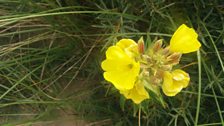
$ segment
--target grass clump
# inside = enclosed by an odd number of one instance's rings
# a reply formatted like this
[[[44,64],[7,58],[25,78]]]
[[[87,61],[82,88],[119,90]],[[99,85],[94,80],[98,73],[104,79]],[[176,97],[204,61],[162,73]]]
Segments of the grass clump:
[[[177,1],[149,0],[138,1],[114,0],[110,1],[96,0],[72,1],[64,0],[38,0],[34,1],[20,0],[0,0],[0,59],[0,124],[4,126],[15,125],[34,125],[40,123],[48,123],[53,120],[57,119],[64,115],[68,115],[75,116],[88,122],[92,125],[136,126],[140,117],[142,125],[198,125],[202,126],[217,125],[224,125],[223,118],[224,95],[223,76],[224,72],[223,61],[223,41],[224,25],[223,16],[224,12],[222,2],[218,0],[208,1]],[[189,73],[191,77],[191,81],[190,86],[181,93],[175,97],[167,97],[164,99],[167,103],[168,107],[164,108],[160,105],[153,102],[145,103],[147,107],[143,108],[140,116],[138,114],[138,109],[130,107],[133,105],[130,101],[122,103],[118,94],[107,82],[103,80],[100,63],[104,58],[104,52],[107,47],[115,43],[122,38],[131,38],[135,40],[143,36],[148,47],[155,39],[161,38],[168,43],[171,36],[178,26],[184,23],[195,28],[199,35],[199,39],[202,44],[201,50],[197,54],[187,54],[182,60],[181,67]]]

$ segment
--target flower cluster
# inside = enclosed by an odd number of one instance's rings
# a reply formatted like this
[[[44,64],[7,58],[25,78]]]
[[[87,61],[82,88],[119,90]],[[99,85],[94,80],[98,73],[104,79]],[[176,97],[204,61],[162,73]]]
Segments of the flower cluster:
[[[106,52],[106,59],[102,62],[101,67],[105,71],[103,75],[106,80],[113,84],[116,89],[123,95],[128,99],[131,99],[134,103],[139,104],[144,100],[150,98],[148,91],[152,91],[157,93],[162,89],[163,93],[167,96],[174,96],[179,93],[182,89],[187,87],[189,83],[190,79],[189,74],[180,69],[173,69],[173,66],[179,64],[180,59],[183,54],[192,52],[196,51],[200,48],[201,44],[197,39],[198,35],[193,29],[188,27],[183,23],[175,32],[172,37],[170,41],[170,45],[164,48],[162,46],[162,40],[157,40],[152,46],[145,50],[144,43],[142,37],[138,42],[138,44],[134,41],[130,39],[123,39],[118,42],[114,45],[109,47]]]

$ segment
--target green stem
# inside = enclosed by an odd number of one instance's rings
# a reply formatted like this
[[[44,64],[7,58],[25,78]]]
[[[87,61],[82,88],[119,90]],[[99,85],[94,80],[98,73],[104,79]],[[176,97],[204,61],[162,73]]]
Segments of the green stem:
[[[141,126],[141,104],[139,107],[138,120],[138,126]]]
[[[198,64],[198,77],[199,75],[198,80],[198,85],[199,83],[198,88],[198,93],[197,106],[196,115],[195,119],[194,126],[197,126],[198,122],[199,115],[200,109],[201,94],[201,57],[199,49],[197,52]]]

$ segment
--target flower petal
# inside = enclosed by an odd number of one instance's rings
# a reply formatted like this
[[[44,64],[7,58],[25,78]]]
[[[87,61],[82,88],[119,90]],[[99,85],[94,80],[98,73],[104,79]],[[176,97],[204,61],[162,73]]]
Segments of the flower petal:
[[[184,89],[185,88],[188,86],[190,79],[189,74],[183,71],[184,70],[176,69],[178,70],[174,70],[172,73],[173,79],[175,84],[176,83],[178,86],[178,83],[182,85]]]
[[[165,95],[170,96],[174,96],[182,90],[183,86],[180,84],[174,84],[173,79],[173,78],[172,74],[167,71],[165,72],[164,73],[164,78],[163,82],[162,89]]]
[[[166,96],[174,96],[180,92],[174,91],[173,92],[166,89],[167,88],[162,88],[163,91]]]
[[[106,58],[109,59],[121,59],[127,56],[122,49],[116,46],[112,46],[108,48],[106,52]]]
[[[131,46],[137,46],[137,44],[134,40],[130,39],[122,39],[118,42],[117,42],[116,46],[117,46],[124,50],[125,49],[130,47]]]
[[[126,54],[130,57],[134,58],[138,53],[138,44],[134,41],[131,39],[123,39],[119,41],[116,45],[116,46],[121,48],[121,49],[125,51]]]
[[[182,89],[187,87],[189,83],[190,79],[189,75],[185,72],[179,69],[178,69],[176,70],[175,70],[171,73],[167,71],[164,72],[164,78],[163,82],[162,89],[165,95],[170,96],[174,96],[182,90]]]
[[[120,72],[129,70],[133,67],[135,67],[136,63],[132,61],[128,61],[131,59],[127,58],[122,58],[124,59],[108,59],[104,60],[101,64],[102,69],[105,71],[120,71]]]
[[[144,85],[143,85],[140,83],[136,83],[133,89],[127,90],[120,90],[120,93],[124,95],[127,99],[131,99],[134,103],[138,104],[142,102],[144,100],[149,98],[148,92],[145,90]]]
[[[148,93],[144,87],[144,86],[140,81],[136,83],[135,86],[136,89],[139,95],[141,95],[149,97]]]
[[[116,46],[110,46],[106,52],[106,60],[104,60],[101,64],[102,69],[105,71],[104,74],[104,78],[108,81],[112,83],[117,89],[121,90],[125,90],[133,88],[135,82],[140,71],[140,63],[135,61],[136,60],[132,58],[127,55],[120,47]]]
[[[188,53],[193,52],[198,50],[201,46],[200,42],[197,39],[198,35],[193,28],[190,28],[188,27],[184,24],[182,24],[175,32],[172,37],[170,41],[170,51],[173,52]]]
[[[137,78],[138,74],[140,70],[140,64],[138,63],[133,64],[133,67],[128,70],[116,70],[112,71],[104,72],[104,78],[108,81],[112,83],[117,89],[121,90],[130,89],[134,87],[134,84]],[[123,69],[122,67],[121,69]]]

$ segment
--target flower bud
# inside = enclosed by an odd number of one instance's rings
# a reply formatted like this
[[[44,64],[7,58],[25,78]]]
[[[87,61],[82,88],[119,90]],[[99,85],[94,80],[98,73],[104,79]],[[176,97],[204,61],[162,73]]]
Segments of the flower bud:
[[[153,50],[154,52],[158,52],[161,48],[163,43],[162,41],[164,40],[161,39],[159,40],[157,40],[153,46]]]
[[[144,52],[144,41],[142,36],[138,41],[138,50],[140,54],[143,54]]]
[[[167,56],[171,53],[170,52],[169,46],[165,48],[162,50],[162,55]]]
[[[167,64],[173,64],[174,65],[179,63],[181,57],[181,53],[175,53],[171,54],[171,55],[167,57]]]

